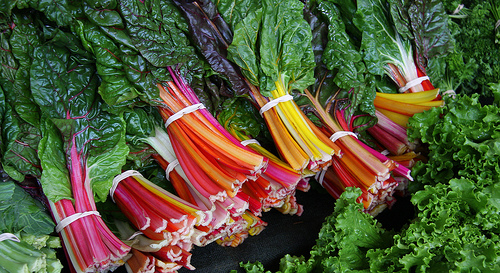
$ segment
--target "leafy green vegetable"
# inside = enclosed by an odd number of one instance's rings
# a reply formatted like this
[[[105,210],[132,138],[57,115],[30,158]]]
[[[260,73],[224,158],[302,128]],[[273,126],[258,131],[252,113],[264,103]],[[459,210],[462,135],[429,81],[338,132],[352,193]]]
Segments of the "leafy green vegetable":
[[[0,153],[2,157],[0,161],[3,166],[4,171],[17,181],[23,181],[26,175],[40,178],[41,170],[37,152],[37,146],[42,134],[38,128],[40,121],[40,110],[32,98],[29,81],[32,50],[43,41],[41,31],[37,26],[39,22],[38,16],[29,16],[16,12],[10,17],[6,17],[4,22],[0,24],[3,31],[0,37],[3,49],[0,53],[0,58],[3,64],[0,73],[0,86],[3,106],[1,123],[2,131]],[[11,28],[10,25],[16,26]]]
[[[53,233],[55,225],[45,207],[34,199],[20,187],[11,180],[6,182],[2,181],[0,184],[0,215],[3,220],[0,224],[0,232],[18,233],[22,231],[29,234],[38,235],[43,235]]]
[[[0,272],[50,272],[57,273],[62,272],[63,266],[57,257],[57,252],[52,248],[61,248],[60,242],[58,237],[50,237],[46,235],[41,237],[27,236],[23,236],[19,235],[18,238],[22,241],[18,242],[9,240],[1,241],[0,244]]]
[[[408,71],[406,63],[413,63],[412,45],[409,40],[403,39],[399,33],[393,28],[393,24],[391,20],[389,7],[384,1],[372,0],[358,1],[357,11],[354,19],[354,23],[359,29],[363,31],[361,47],[365,54],[364,59],[370,73],[381,76],[387,73],[384,67],[389,63],[399,67],[403,73],[412,73],[412,71]]]
[[[157,1],[150,1],[146,4],[144,1],[132,0],[120,0],[119,10],[122,16],[132,43],[145,59],[151,63],[154,67],[165,67],[169,65],[186,62],[190,56],[194,54],[193,48],[191,47],[184,33],[187,32],[187,26],[181,15],[172,3]]]
[[[347,188],[340,198],[336,200],[335,209],[333,213],[325,219],[315,246],[311,250],[309,259],[287,255],[280,260],[280,272],[344,272],[369,269],[369,262],[366,258],[367,253],[372,249],[379,248],[384,248],[392,245],[392,232],[382,229],[380,224],[370,215],[362,212],[363,205],[355,201],[361,194],[360,188]],[[245,265],[242,263],[247,272],[265,272],[263,267],[260,263],[254,264],[249,263]]]
[[[259,139],[268,132],[263,119],[258,114],[255,108],[248,100],[241,98],[234,98],[225,101],[223,105],[223,109],[217,118],[224,126],[227,129],[231,132],[238,132],[238,133],[255,139]]]
[[[494,181],[500,180],[499,173],[498,156],[500,152],[500,133],[498,129],[500,125],[500,109],[494,105],[488,105],[482,106],[479,101],[479,97],[477,94],[472,97],[461,95],[454,99],[447,97],[445,107],[435,108],[423,113],[414,115],[410,120],[408,134],[410,139],[419,139],[426,144],[430,150],[428,164],[419,163],[413,169],[413,175],[418,178],[417,182],[412,184],[415,189],[421,188],[421,184],[428,185],[435,185],[439,183],[447,183],[452,177],[463,177],[471,179],[490,179]]]
[[[0,233],[10,233],[15,235],[21,242],[6,240],[0,242],[0,271],[5,272],[61,272],[62,264],[56,256],[56,252],[55,248],[61,248],[59,237],[49,235],[53,233],[55,225],[46,208],[42,204],[31,197],[24,189],[19,186],[11,179],[5,176],[4,172],[0,170],[1,177],[0,186],[0,216],[3,220],[0,223]],[[26,271],[15,271],[20,269],[24,267]]]
[[[249,0],[241,1],[229,0],[227,1],[213,1],[217,5],[217,9],[230,27],[234,29],[236,25],[248,15],[258,9],[261,5],[261,0]]]
[[[44,189],[49,199],[54,202],[64,198],[72,198],[68,191],[61,193],[61,188],[68,188],[71,174],[68,169],[74,172],[77,165],[86,172],[97,200],[105,200],[114,175],[120,173],[128,150],[124,142],[124,124],[121,118],[102,111],[100,98],[96,92],[99,81],[97,77],[95,67],[85,59],[79,59],[79,55],[71,54],[68,49],[48,44],[35,49],[33,64],[31,70],[31,83],[33,95],[35,100],[48,120],[44,125],[44,138],[41,142],[39,154],[42,164],[43,172],[41,181]],[[74,150],[79,154],[71,154]]]
[[[415,1],[408,1],[390,0],[391,15],[396,26],[397,31],[404,37],[414,41],[418,64],[424,71],[427,66],[428,61],[447,55],[453,48],[453,44],[451,41],[451,34],[448,28],[448,18],[444,8],[443,2],[439,0]],[[438,80],[439,76],[434,79]]]
[[[362,85],[364,81],[363,73],[366,71],[365,65],[362,61],[363,57],[359,50],[354,44],[352,39],[346,31],[346,28],[339,9],[337,6],[330,2],[320,2],[318,10],[325,17],[328,23],[328,42],[322,58],[328,69],[333,70],[338,70],[336,75],[335,82],[340,88],[348,89]]]
[[[260,87],[261,94],[270,98],[272,90],[276,89],[276,82],[281,79],[285,85],[285,90],[303,90],[314,83],[313,71],[315,66],[314,57],[311,45],[312,36],[310,28],[302,15],[303,4],[297,1],[262,1],[262,8],[250,13],[234,29],[234,39],[228,49],[228,58],[240,66],[243,74],[252,84]]]
[[[498,19],[495,19],[494,13],[500,4],[498,0],[490,1],[468,1],[463,9],[465,16],[452,16],[459,3],[449,0],[444,0],[443,2],[449,15],[449,25],[455,44],[455,52],[445,60],[450,69],[448,70],[449,76],[456,83],[453,85],[459,85],[458,93],[470,94],[477,93],[485,97],[493,97],[487,85],[500,82],[500,64],[497,57],[499,53],[500,48],[496,42],[495,31],[495,25]]]

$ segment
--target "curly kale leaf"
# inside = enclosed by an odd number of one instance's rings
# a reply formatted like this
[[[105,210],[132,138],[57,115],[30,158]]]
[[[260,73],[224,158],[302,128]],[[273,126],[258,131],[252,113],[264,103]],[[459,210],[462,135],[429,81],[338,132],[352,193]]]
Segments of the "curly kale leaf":
[[[493,105],[481,106],[477,94],[471,97],[459,95],[456,99],[446,98],[446,106],[414,115],[410,120],[408,135],[410,139],[420,139],[424,143],[428,144],[429,154],[429,159],[427,164],[419,163],[413,170],[412,174],[418,178],[414,186],[418,188],[419,183],[433,185],[440,183],[447,183],[451,178],[461,176],[472,179],[480,178],[496,180],[500,179],[500,167],[498,163],[500,152],[500,107]]]

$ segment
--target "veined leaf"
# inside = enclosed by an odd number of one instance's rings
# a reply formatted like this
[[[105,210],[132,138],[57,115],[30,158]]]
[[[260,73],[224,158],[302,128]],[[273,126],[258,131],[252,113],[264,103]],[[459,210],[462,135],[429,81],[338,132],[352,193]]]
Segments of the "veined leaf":
[[[242,1],[230,0],[218,0],[213,2],[217,5],[217,9],[220,13],[229,26],[233,28],[246,17],[251,13],[258,9],[261,5],[261,0],[246,0]]]
[[[315,66],[313,52],[311,44],[312,36],[311,29],[303,17],[303,4],[299,1],[269,1],[262,2],[262,8],[248,14],[244,20],[235,26],[233,42],[228,49],[228,58],[238,64],[243,70],[246,77],[254,84],[260,86],[260,90],[263,95],[270,97],[270,92],[276,88],[275,83],[278,79],[283,79],[288,92],[294,88],[301,92],[307,87],[314,83],[313,71]]]
[[[40,146],[40,155],[43,171],[41,182],[48,197],[53,203],[60,199],[71,199],[70,183],[85,183],[89,182],[94,191],[96,200],[105,200],[113,177],[121,172],[121,167],[124,163],[128,150],[125,144],[124,123],[120,117],[105,112],[101,110],[102,103],[97,92],[98,81],[95,66],[79,56],[72,54],[65,48],[48,44],[35,49],[31,78],[34,100],[39,104],[45,117],[47,117]]]
[[[364,59],[366,63],[368,71],[376,75],[385,75],[384,66],[389,63],[397,65],[403,72],[408,58],[412,60],[413,56],[410,42],[399,35],[390,20],[390,13],[388,3],[380,0],[362,0],[358,2],[358,8],[354,20],[355,25],[363,31],[361,48],[365,53]]]

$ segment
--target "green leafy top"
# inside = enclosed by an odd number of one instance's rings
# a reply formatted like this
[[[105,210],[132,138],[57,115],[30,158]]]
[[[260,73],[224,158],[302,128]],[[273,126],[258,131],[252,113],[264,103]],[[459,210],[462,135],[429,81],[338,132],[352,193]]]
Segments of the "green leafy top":
[[[217,6],[217,9],[230,27],[234,29],[235,26],[245,18],[248,14],[253,12],[258,9],[261,5],[261,0],[246,0],[242,1],[230,0],[219,0],[214,2]]]
[[[419,178],[413,185],[422,187],[418,183],[433,185],[440,183],[447,183],[450,178],[463,176],[472,179],[482,178],[495,180],[499,180],[500,167],[498,163],[498,156],[500,152],[500,108],[495,105],[489,105],[481,106],[477,94],[471,97],[460,95],[455,99],[447,98],[445,106],[432,109],[413,116],[409,122],[408,136],[412,139],[419,139],[430,146],[429,160],[427,164],[419,163],[413,168],[412,175]]]
[[[74,53],[66,43],[63,47],[57,45],[57,41],[53,41],[35,49],[33,63],[31,70],[31,85],[34,98],[42,111],[45,122],[42,127],[43,137],[40,142],[39,155],[43,171],[41,181],[47,197],[54,202],[64,198],[71,199],[71,183],[83,183],[89,181],[97,200],[106,200],[113,177],[121,172],[121,167],[125,162],[128,149],[125,143],[125,126],[123,120],[118,116],[104,112],[101,108],[102,102],[97,90],[99,82],[94,64],[83,56]]]
[[[500,53],[500,47],[497,41],[495,34],[500,28],[495,28],[497,20],[494,15],[500,4],[499,0],[489,1],[484,1],[480,0],[468,1],[463,9],[467,14],[462,18],[453,18],[452,14],[457,7],[456,1],[448,0],[442,0],[449,15],[449,27],[452,31],[452,35],[455,42],[455,46],[454,53],[445,60],[450,69],[448,70],[449,76],[459,87],[458,92],[470,95],[474,93],[478,93],[486,97],[492,97],[488,84],[500,83],[500,64],[497,57]]]
[[[295,89],[301,91],[314,83],[313,71],[315,66],[314,57],[311,44],[312,36],[310,27],[303,17],[303,4],[299,1],[274,1],[262,1],[262,7],[250,13],[239,23],[235,26],[233,42],[228,48],[228,58],[241,67],[243,75],[253,84],[260,87],[261,93],[266,96],[270,96],[270,92],[275,89],[277,80],[282,81],[287,91]]]
[[[47,211],[42,204],[34,199],[23,189],[12,181],[13,180],[0,181],[0,216],[2,220],[0,223],[0,233],[8,232],[11,233],[25,232],[29,234],[40,235],[50,234],[53,232],[55,225]]]
[[[358,8],[354,20],[356,26],[363,31],[361,44],[361,48],[365,54],[364,58],[367,68],[372,74],[379,75],[384,75],[386,72],[384,67],[390,63],[395,65],[402,71],[407,72],[407,65],[408,61],[413,62],[412,46],[409,40],[403,39],[393,26],[394,25],[391,20],[389,7],[385,1],[377,0],[362,0],[357,2]]]

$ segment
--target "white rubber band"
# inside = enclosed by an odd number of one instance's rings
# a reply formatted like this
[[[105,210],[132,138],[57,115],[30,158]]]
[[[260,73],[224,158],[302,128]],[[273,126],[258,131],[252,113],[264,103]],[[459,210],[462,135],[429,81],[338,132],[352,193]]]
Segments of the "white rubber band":
[[[317,172],[315,176],[316,181],[322,186],[323,186],[324,177],[326,173],[326,170],[322,170],[318,172]]]
[[[166,179],[169,180],[169,176],[171,172],[175,169],[175,167],[179,165],[179,162],[176,158],[175,160],[169,163],[165,171]]]
[[[453,11],[452,15],[456,15],[457,14],[463,9],[464,5],[465,4],[459,4],[455,10]]]
[[[498,20],[495,24],[495,31],[500,25],[500,20]]]
[[[247,139],[249,140],[245,140],[241,141],[241,144],[244,146],[246,146],[250,144],[256,144],[260,146],[261,146],[259,142],[257,140],[253,139]]]
[[[140,235],[145,234],[141,231],[138,231],[134,232],[128,239],[127,237],[127,241],[129,241]]]
[[[380,152],[380,153],[385,156],[389,155],[391,153],[386,149]]]
[[[119,183],[123,180],[131,176],[142,176],[141,173],[135,170],[128,170],[114,177],[112,185],[110,189],[110,195],[114,203],[114,193]]]
[[[335,132],[330,138],[332,141],[333,142],[337,141],[339,138],[350,135],[356,137],[357,139],[357,135],[353,132],[349,131],[337,131],[339,132]]]
[[[440,94],[445,95],[447,95],[453,97],[451,98],[455,98],[456,94],[456,92],[452,89],[445,91]]]
[[[287,101],[292,100],[293,100],[293,96],[292,96],[288,94],[283,96],[282,96],[272,100],[268,102],[262,107],[261,108],[259,112],[262,117],[263,113],[276,106],[278,103]]]
[[[3,233],[1,234],[0,235],[0,242],[3,241],[8,240],[17,241],[15,242],[20,242],[20,239],[15,235],[11,233]]]
[[[169,117],[165,123],[165,128],[167,128],[171,123],[180,118],[186,114],[188,114],[198,110],[201,109],[205,108],[205,107],[202,103],[198,103],[198,104],[191,105],[184,108],[178,112]]]
[[[57,224],[55,228],[58,233],[60,232],[66,227],[75,221],[81,218],[93,215],[101,217],[98,211],[88,211],[86,212],[80,213],[76,213],[67,217],[63,219]]]
[[[427,76],[423,76],[410,81],[406,83],[406,85],[400,88],[399,91],[400,92],[404,92],[413,87],[416,86],[426,80],[429,80],[429,77]]]

